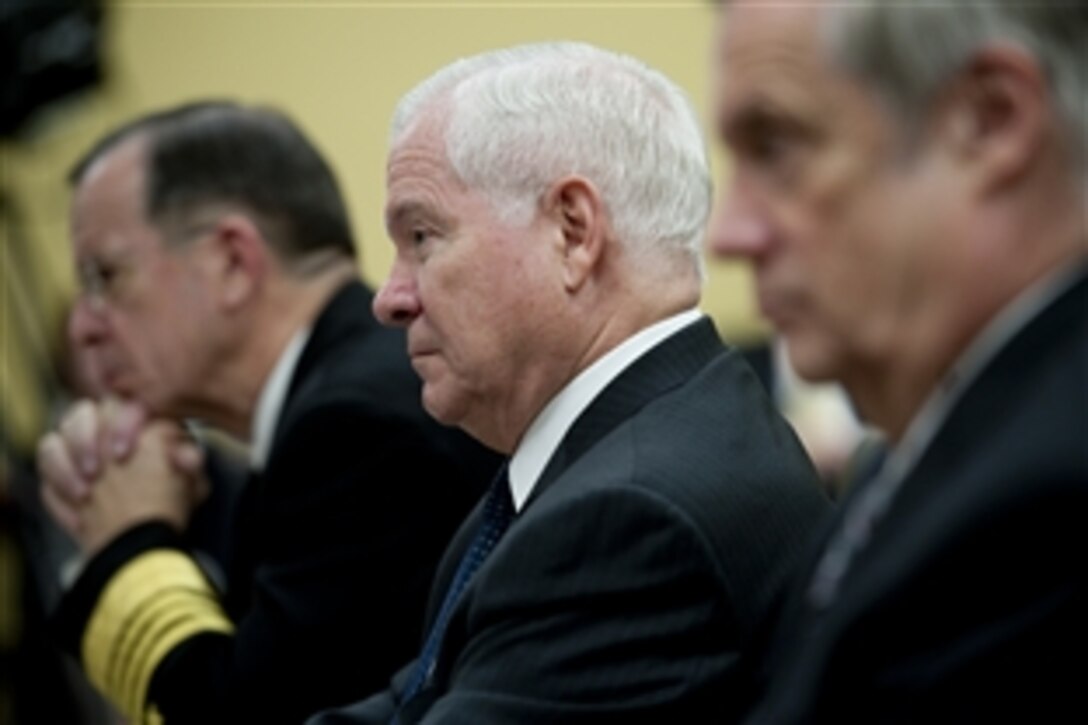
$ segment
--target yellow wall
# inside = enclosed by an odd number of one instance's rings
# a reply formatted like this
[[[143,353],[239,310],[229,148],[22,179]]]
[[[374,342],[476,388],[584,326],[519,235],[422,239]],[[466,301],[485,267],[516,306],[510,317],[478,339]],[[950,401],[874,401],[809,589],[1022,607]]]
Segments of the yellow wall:
[[[42,261],[31,269],[17,268],[8,251],[13,227],[5,214],[2,305],[3,361],[0,383],[7,428],[24,439],[35,435],[45,416],[24,379],[41,365],[18,330],[33,326],[52,344],[73,282],[67,255],[65,171],[95,136],[137,112],[202,97],[228,97],[274,105],[291,114],[334,162],[362,242],[364,277],[378,283],[393,258],[381,224],[386,129],[395,101],[416,82],[450,60],[482,50],[536,40],[580,39],[638,56],[675,79],[688,90],[701,116],[706,120],[707,70],[713,11],[709,2],[318,2],[263,0],[176,2],[146,1],[112,3],[106,10],[106,85],[52,112],[27,140],[0,148],[3,186],[18,204],[25,224],[19,227],[20,238],[29,240]],[[762,333],[752,311],[747,275],[735,268],[713,265],[704,304],[728,338],[741,339]],[[8,283],[11,275],[31,278],[36,300],[29,310],[10,299],[21,294]],[[19,310],[35,324],[15,325],[11,319]]]

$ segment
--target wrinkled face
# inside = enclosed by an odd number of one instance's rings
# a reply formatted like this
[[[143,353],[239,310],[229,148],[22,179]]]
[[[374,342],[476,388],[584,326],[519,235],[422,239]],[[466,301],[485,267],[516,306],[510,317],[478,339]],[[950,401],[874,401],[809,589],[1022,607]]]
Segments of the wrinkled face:
[[[848,381],[860,371],[878,368],[907,345],[926,307],[929,272],[938,268],[957,191],[942,154],[923,138],[910,151],[899,125],[874,95],[836,66],[821,43],[819,6],[741,3],[721,14],[717,47],[716,112],[718,131],[732,155],[731,179],[718,206],[709,236],[711,250],[719,256],[745,258],[753,264],[761,311],[785,337],[794,367],[809,379],[837,378]]]
[[[395,145],[388,159],[386,224],[397,251],[394,265],[373,306],[382,323],[406,327],[411,362],[423,381],[423,404],[430,414],[443,423],[459,426],[480,440],[502,451],[521,435],[524,415],[545,395],[538,372],[548,366],[550,332],[563,289],[557,278],[550,226],[539,216],[525,226],[504,224],[483,194],[466,187],[449,165],[438,129],[423,126]]]
[[[83,291],[76,303],[69,329],[79,355],[84,356],[101,384],[122,397],[140,400],[154,412],[182,415],[201,380],[204,354],[201,331],[208,301],[194,268],[193,255],[195,240],[175,248],[166,248],[162,233],[145,219],[142,144],[130,141],[94,164],[75,191],[72,209],[73,249]]]

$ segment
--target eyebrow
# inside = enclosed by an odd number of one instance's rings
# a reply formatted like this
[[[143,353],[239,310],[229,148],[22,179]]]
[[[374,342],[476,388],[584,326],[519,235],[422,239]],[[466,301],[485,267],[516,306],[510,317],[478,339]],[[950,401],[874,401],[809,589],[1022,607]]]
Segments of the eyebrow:
[[[720,137],[728,142],[743,142],[769,130],[785,131],[797,137],[812,140],[819,137],[820,133],[817,128],[780,108],[775,104],[758,98],[750,104],[740,109],[733,115],[719,122],[718,131]]]
[[[408,200],[398,203],[386,211],[385,218],[385,223],[387,230],[391,230],[404,224],[408,218],[419,216],[426,216],[430,215],[430,209],[425,203],[415,200]]]
[[[719,133],[724,137],[729,137],[746,134],[779,120],[781,116],[777,109],[772,105],[763,100],[757,99],[745,105],[734,113],[719,121]]]
[[[100,267],[110,265],[116,265],[126,261],[137,255],[133,249],[119,248],[113,248],[98,249],[87,251],[81,251],[75,255],[75,262],[77,266],[88,265],[92,265]]]

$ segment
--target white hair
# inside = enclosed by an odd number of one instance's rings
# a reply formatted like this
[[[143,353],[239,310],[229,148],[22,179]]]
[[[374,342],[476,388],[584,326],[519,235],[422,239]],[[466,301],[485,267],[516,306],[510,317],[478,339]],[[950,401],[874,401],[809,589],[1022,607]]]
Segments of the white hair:
[[[495,51],[461,60],[441,70],[409,92],[397,106],[392,127],[392,143],[404,137],[427,112],[450,103],[444,129],[447,156],[455,172],[469,186],[486,194],[499,215],[511,223],[527,223],[550,184],[569,174],[583,176],[599,190],[619,241],[636,257],[661,260],[663,254],[688,261],[701,272],[703,237],[710,206],[711,186],[704,141],[696,118],[683,91],[665,76],[634,58],[578,43],[546,43]]]
[[[1083,0],[957,0],[953,2],[889,2],[877,0],[862,0],[847,4],[833,3],[826,27],[829,46],[845,68],[871,85],[915,128],[930,108],[933,99],[980,48],[993,43],[1015,44],[1037,60],[1046,74],[1054,100],[1054,107],[1066,127],[1065,135],[1082,183],[1088,179],[1085,167],[1088,160],[1088,64],[1085,60],[1085,50],[1088,46],[1088,3]]]

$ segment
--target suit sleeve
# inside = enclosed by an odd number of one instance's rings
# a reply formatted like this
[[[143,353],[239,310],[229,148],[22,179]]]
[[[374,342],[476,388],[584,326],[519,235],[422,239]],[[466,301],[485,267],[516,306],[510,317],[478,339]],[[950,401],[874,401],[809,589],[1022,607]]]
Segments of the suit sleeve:
[[[627,489],[590,492],[553,507],[545,515],[534,516],[529,529],[512,530],[482,570],[463,622],[464,646],[449,673],[449,690],[432,703],[421,721],[430,725],[501,725],[530,722],[595,723],[724,721],[746,684],[736,627],[717,567],[696,526],[680,511],[648,491]]]
[[[453,500],[457,486],[440,478],[450,466],[416,418],[398,414],[395,408],[356,404],[347,390],[333,390],[293,419],[281,438],[262,484],[257,529],[248,532],[261,552],[252,581],[231,581],[231,586],[249,586],[248,607],[229,622],[209,589],[200,593],[204,624],[158,642],[142,666],[140,687],[104,687],[107,696],[123,705],[132,722],[150,722],[160,712],[168,724],[232,722],[299,722],[318,707],[352,701],[385,684],[390,673],[410,657],[418,645],[423,603],[436,560],[465,506]],[[124,650],[136,624],[109,593],[132,563],[123,563],[93,599],[91,613],[68,626],[87,640],[99,618],[130,624],[99,639],[115,652]],[[126,600],[125,606],[143,608],[148,622],[140,622],[141,629],[166,628],[167,610]],[[177,548],[171,554],[176,569],[187,556]],[[142,588],[157,591],[166,587],[163,579]],[[420,500],[432,500],[433,506],[419,506]],[[84,645],[84,666],[91,665]],[[212,624],[209,611],[218,612]]]
[[[157,521],[137,525],[116,539],[89,563],[77,582],[64,599],[54,621],[62,645],[80,658],[89,680],[102,691],[131,723],[159,723],[162,717],[146,700],[146,693],[156,668],[173,649],[196,638],[227,638],[235,628],[220,605],[217,593],[196,563],[182,548],[180,536],[168,525]]]

